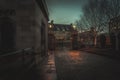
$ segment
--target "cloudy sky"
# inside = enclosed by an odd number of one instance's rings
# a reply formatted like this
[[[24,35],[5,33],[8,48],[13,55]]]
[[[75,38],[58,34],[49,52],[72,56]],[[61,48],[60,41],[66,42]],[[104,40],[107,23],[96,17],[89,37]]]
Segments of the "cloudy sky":
[[[76,22],[74,21],[80,18],[80,15],[82,15],[82,11],[81,7],[88,1],[86,0],[46,0],[46,1],[48,8],[49,12],[50,20],[54,20],[54,23],[63,24],[68,24]]]

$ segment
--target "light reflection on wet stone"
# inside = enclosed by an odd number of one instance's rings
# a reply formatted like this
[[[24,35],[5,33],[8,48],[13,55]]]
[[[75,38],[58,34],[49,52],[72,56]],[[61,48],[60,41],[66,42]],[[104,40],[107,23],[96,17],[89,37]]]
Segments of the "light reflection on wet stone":
[[[70,51],[69,54],[70,58],[72,63],[75,64],[80,63],[82,60],[82,58],[79,51]]]
[[[116,80],[120,79],[119,75],[120,73],[120,68],[119,70],[120,65],[119,61],[114,60],[106,58],[106,57],[101,56],[92,54],[79,51],[65,50],[60,50],[55,53],[56,68],[58,80]]]

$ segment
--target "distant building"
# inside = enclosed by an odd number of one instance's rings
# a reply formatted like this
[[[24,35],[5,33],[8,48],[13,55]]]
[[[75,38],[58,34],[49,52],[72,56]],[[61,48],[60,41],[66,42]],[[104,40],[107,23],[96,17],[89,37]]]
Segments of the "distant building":
[[[111,43],[113,48],[117,48],[115,49],[118,50],[120,49],[120,16],[110,19],[109,26],[109,30],[111,41]]]
[[[54,32],[55,38],[58,40],[62,40],[60,39],[66,40],[70,40],[71,38],[72,31],[74,30],[72,26],[73,25],[60,24],[54,24],[53,30]]]
[[[94,45],[94,35],[95,34],[91,33],[91,31],[84,31],[86,32],[79,33],[79,42],[83,45],[89,46]]]
[[[106,39],[106,43],[105,47],[109,47],[110,49],[111,46],[110,37],[108,33],[103,33],[101,35],[100,33],[97,37],[97,47],[101,47],[100,44],[100,36],[103,34],[104,36],[105,34]]]
[[[48,20],[49,20],[48,16],[49,16],[47,8],[45,1],[45,0],[11,0],[1,0],[0,3],[0,51],[11,51],[18,50],[26,48],[34,48],[35,53],[36,53],[40,54],[38,58],[40,58],[40,56],[43,56],[47,54],[48,40],[47,42],[48,26]]]
[[[115,31],[120,32],[120,16],[119,16],[111,19],[110,18],[109,27],[109,32],[112,33],[117,32]]]
[[[77,33],[77,30],[75,30],[72,24],[53,24],[55,23],[51,24],[50,22],[49,27],[49,32],[53,34],[56,40],[56,45],[58,46],[59,45],[63,46],[61,44],[65,43],[64,44],[64,46],[69,46],[67,45],[71,46],[71,43],[73,36],[74,33]],[[49,39],[49,41],[50,41],[50,40]]]

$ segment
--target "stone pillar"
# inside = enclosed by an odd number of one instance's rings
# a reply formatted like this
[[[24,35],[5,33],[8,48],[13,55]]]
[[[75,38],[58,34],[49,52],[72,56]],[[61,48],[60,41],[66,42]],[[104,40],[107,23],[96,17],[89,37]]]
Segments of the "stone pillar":
[[[115,33],[115,34],[116,46],[116,51],[120,50],[119,49],[119,43],[118,36],[118,32]]]

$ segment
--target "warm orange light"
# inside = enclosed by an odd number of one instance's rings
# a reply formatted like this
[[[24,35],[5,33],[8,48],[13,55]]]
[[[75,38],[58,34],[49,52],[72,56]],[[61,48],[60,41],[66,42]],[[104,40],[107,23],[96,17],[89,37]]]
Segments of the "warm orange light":
[[[82,59],[80,55],[80,52],[78,51],[70,51],[69,56],[70,54],[70,56],[73,61],[78,62]]]

